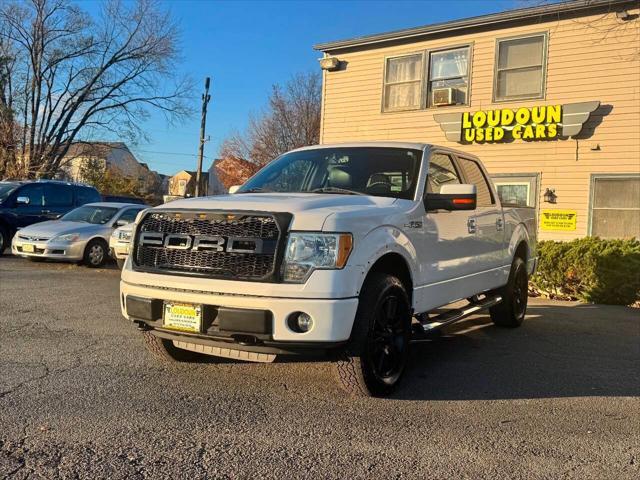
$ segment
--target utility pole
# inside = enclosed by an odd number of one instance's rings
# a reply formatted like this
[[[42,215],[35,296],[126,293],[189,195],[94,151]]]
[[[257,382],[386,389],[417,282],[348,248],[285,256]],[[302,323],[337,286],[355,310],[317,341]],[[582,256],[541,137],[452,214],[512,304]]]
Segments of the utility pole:
[[[195,197],[199,197],[201,193],[201,187],[202,167],[205,139],[205,133],[207,109],[207,105],[211,98],[209,94],[210,78],[206,76],[205,85],[205,92],[202,96],[202,113],[200,134],[200,138],[198,160],[196,175]]]

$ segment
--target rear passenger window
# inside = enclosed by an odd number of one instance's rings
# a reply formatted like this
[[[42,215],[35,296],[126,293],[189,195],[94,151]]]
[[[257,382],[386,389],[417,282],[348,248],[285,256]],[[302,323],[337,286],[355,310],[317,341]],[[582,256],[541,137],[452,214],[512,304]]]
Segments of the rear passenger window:
[[[440,193],[441,187],[447,184],[460,184],[461,182],[450,155],[440,153],[436,153],[431,156],[429,163],[427,183],[427,193]]]
[[[73,187],[66,185],[45,185],[45,205],[52,207],[69,207],[73,206]]]
[[[81,187],[76,187],[76,205],[78,206],[83,205],[87,203],[100,202],[101,200],[100,196],[97,191],[91,188]]]
[[[490,206],[494,204],[492,193],[487,180],[477,162],[463,158],[459,158],[459,162],[464,172],[468,183],[476,185],[477,193],[477,206],[481,207],[484,206]]]

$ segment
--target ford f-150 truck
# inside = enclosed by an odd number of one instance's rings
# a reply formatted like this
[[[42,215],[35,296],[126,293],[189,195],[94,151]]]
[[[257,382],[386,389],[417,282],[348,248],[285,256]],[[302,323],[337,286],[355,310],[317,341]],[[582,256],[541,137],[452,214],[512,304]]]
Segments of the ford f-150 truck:
[[[371,142],[306,147],[284,154],[263,168],[233,194],[180,200],[142,212],[136,220],[131,251],[121,275],[121,312],[142,330],[146,345],[157,357],[169,361],[189,361],[202,354],[269,363],[279,354],[328,353],[340,384],[351,394],[381,396],[393,391],[405,371],[410,343],[431,338],[434,332],[479,310],[488,309],[496,326],[518,327],[526,313],[528,277],[536,266],[536,230],[534,209],[502,205],[481,161],[468,153],[422,143]]]

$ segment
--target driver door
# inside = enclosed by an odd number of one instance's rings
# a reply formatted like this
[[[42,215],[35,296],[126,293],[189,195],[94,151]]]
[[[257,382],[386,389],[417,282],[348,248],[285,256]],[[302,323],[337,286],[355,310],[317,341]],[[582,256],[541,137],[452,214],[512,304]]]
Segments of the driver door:
[[[416,292],[416,310],[421,312],[430,310],[470,296],[478,292],[478,287],[472,278],[480,269],[478,256],[481,252],[481,245],[469,221],[474,215],[474,210],[429,210],[428,202],[423,202],[424,208],[422,230],[413,230],[409,234],[416,249],[420,271],[420,286]],[[425,193],[438,193],[444,185],[464,184],[464,178],[455,157],[451,153],[434,151],[430,156],[427,174]]]

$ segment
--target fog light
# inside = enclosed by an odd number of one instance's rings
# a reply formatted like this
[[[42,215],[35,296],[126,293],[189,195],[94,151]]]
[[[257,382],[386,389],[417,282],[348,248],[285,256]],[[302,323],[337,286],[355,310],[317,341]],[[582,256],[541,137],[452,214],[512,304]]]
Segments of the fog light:
[[[295,312],[289,316],[288,323],[290,329],[298,333],[304,333],[310,331],[313,327],[313,321],[312,317],[308,314],[303,312]]]
[[[300,313],[297,318],[297,323],[299,328],[302,332],[306,332],[310,330],[313,326],[313,320],[310,315],[309,315],[305,313]]]

